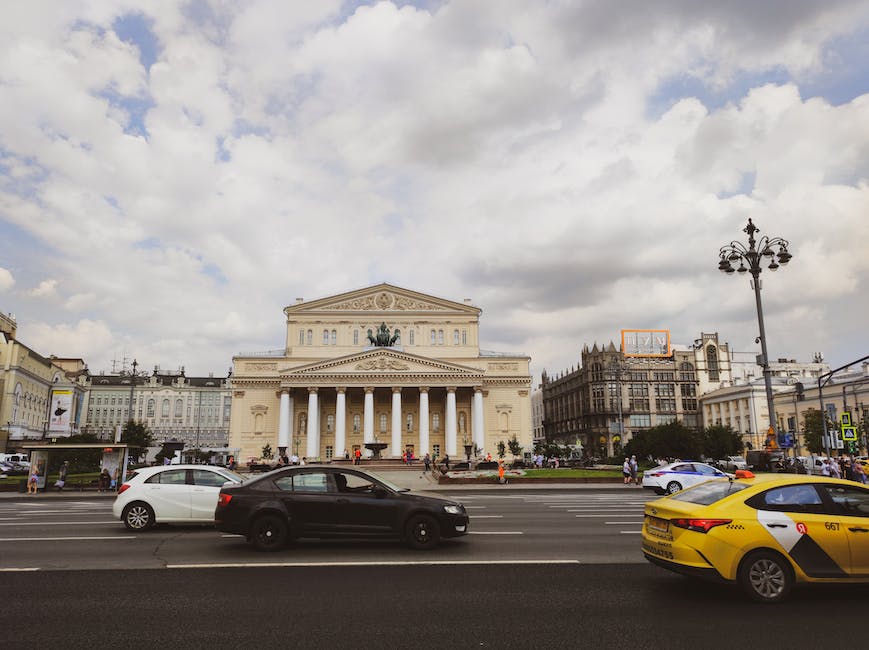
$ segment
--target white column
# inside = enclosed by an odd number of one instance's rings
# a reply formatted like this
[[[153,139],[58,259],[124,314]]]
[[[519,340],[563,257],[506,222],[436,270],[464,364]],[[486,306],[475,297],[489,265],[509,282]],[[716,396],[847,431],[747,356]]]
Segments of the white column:
[[[472,434],[475,445],[480,448],[483,453],[485,453],[485,436],[483,414],[483,394],[481,388],[475,388],[472,405],[472,424],[473,430]]]
[[[319,427],[318,416],[319,412],[317,388],[308,388],[309,392],[307,422],[307,450],[306,455],[309,460],[317,458],[320,454],[319,435],[318,436]]]
[[[391,452],[393,457],[400,457],[402,452],[401,447],[401,418],[402,414],[401,397],[401,388],[393,387],[392,392],[391,430],[391,443],[392,448]]]
[[[419,455],[423,456],[427,453],[431,453],[429,435],[429,410],[428,387],[420,387],[419,412],[419,444],[420,446]]]
[[[456,401],[455,388],[450,386],[447,390],[446,413],[446,453],[455,459],[457,456],[457,440]]]
[[[337,387],[337,393],[335,419],[335,446],[334,455],[338,455],[342,458],[345,451],[349,451],[346,448],[346,398],[345,393],[346,389],[343,387]]]
[[[287,449],[290,443],[289,436],[289,393],[286,389],[280,392],[279,424],[278,433],[278,447]]]
[[[374,389],[370,387],[365,387],[363,422],[363,443],[374,442],[374,404],[373,393]],[[371,450],[363,447],[363,454],[368,459],[372,454]]]

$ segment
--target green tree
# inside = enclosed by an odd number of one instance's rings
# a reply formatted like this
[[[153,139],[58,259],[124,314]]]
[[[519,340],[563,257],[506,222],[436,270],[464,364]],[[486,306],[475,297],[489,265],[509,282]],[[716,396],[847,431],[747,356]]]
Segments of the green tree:
[[[655,458],[676,457],[685,459],[690,458],[697,458],[701,455],[703,448],[703,442],[701,434],[684,426],[680,421],[674,422],[653,427],[643,432],[637,432],[625,447],[625,455],[636,455],[638,459],[650,457]]]
[[[502,459],[503,459],[506,453],[506,446],[504,442],[505,441],[499,441],[497,445],[497,450],[498,456]]]
[[[703,446],[702,453],[709,459],[722,459],[726,456],[731,455],[741,454],[743,450],[743,446],[741,437],[738,433],[734,432],[730,426],[715,424],[705,429],[703,433]]]
[[[269,443],[266,443],[262,449],[261,457],[266,460],[271,460],[273,457],[273,452],[271,447]]]
[[[508,447],[510,452],[514,457],[518,457],[521,453],[522,449],[515,435],[508,441]]]
[[[815,409],[809,409],[804,413],[803,426],[805,446],[811,453],[818,454],[824,452],[823,435],[823,416],[821,412]],[[828,427],[828,431],[833,431],[833,425],[827,418]]]
[[[153,444],[153,438],[151,433],[145,423],[130,420],[124,425],[121,436],[121,442],[129,445],[129,453],[134,462],[138,462],[142,454],[146,453],[148,447]]]

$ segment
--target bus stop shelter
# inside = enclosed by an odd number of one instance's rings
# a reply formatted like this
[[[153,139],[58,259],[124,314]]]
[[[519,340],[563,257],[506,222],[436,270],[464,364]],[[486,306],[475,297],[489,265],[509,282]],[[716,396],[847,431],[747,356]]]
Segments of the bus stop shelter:
[[[129,446],[125,443],[49,443],[41,442],[39,443],[23,443],[18,446],[29,452],[31,466],[38,467],[38,478],[37,485],[38,489],[45,489],[46,485],[48,461],[53,452],[76,450],[88,450],[97,449],[102,450],[99,470],[107,469],[110,476],[117,477],[119,485],[124,479],[124,475],[121,469],[129,467]]]

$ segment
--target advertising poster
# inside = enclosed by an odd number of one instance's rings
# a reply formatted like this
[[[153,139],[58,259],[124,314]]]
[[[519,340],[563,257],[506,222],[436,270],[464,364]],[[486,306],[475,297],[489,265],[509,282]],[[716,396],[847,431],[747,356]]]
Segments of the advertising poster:
[[[70,430],[70,426],[73,394],[72,390],[54,390],[52,394],[49,416],[49,432],[58,433],[68,433]]]
[[[46,485],[47,451],[39,450],[35,450],[31,452],[30,460],[31,464],[31,472],[36,471],[38,476],[37,481],[37,488],[41,490],[45,489]]]
[[[641,357],[667,357],[671,354],[669,330],[626,330],[621,330],[622,338],[622,348],[624,356]]]

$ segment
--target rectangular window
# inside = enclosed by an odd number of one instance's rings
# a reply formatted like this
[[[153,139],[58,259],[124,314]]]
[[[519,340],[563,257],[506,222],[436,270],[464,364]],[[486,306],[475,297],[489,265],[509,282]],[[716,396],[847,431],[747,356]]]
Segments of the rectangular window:
[[[434,457],[440,457],[440,445],[435,443],[432,447]]]
[[[631,410],[640,411],[649,411],[649,400],[646,398],[630,398],[630,406]]]
[[[676,409],[676,403],[675,399],[665,398],[659,398],[655,400],[656,404],[656,410],[660,413],[664,412],[675,413]]]
[[[408,335],[408,339],[409,345],[414,345],[415,343],[415,339],[414,330],[410,329]]]
[[[675,384],[655,384],[655,397],[668,397],[675,396]]]
[[[680,384],[680,392],[683,397],[696,397],[696,384]]]
[[[358,346],[359,342],[359,331],[358,329],[354,329],[353,334],[353,344]]]
[[[467,330],[462,329],[462,345],[467,345]]]
[[[333,457],[333,448],[331,445],[327,445],[325,449],[326,457],[327,460],[331,460]]]
[[[676,415],[656,415],[656,421],[657,425],[660,425],[673,423],[676,419]]]
[[[632,414],[629,421],[631,429],[640,428],[646,428],[651,427],[651,416],[648,414]]]

